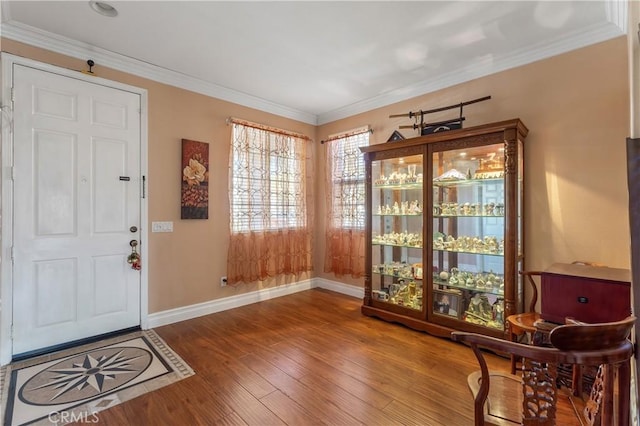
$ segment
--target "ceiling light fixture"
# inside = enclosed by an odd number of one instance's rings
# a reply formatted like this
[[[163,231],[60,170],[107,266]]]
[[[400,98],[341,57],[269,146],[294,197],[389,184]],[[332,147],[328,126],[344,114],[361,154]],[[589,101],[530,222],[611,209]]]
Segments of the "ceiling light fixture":
[[[111,17],[117,17],[118,13],[117,9],[107,3],[99,1],[90,1],[89,4],[92,9],[96,12],[104,16]]]

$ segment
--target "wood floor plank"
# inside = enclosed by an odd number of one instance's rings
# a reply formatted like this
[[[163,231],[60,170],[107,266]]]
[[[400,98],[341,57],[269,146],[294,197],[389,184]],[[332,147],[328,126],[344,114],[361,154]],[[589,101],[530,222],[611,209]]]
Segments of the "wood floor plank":
[[[273,350],[273,345],[266,348],[264,348],[256,352],[255,355],[268,361],[293,378],[299,379],[310,373],[310,369],[288,357],[278,352]]]
[[[297,360],[302,364],[309,364],[317,367],[316,374],[321,377],[325,378],[339,384],[344,389],[352,393],[359,398],[366,401],[375,408],[383,408],[393,400],[392,397],[382,392],[365,377],[354,377],[335,367],[330,361],[317,357],[290,344],[284,342],[273,348],[286,356]]]
[[[248,355],[242,359],[249,366],[264,377],[284,394],[303,407],[315,418],[326,424],[347,425],[358,425],[362,424],[348,413],[342,410],[330,399],[325,398],[319,394],[317,390],[306,386],[285,373],[266,361],[252,355]]]
[[[311,374],[302,378],[301,382],[310,388],[315,389],[317,393],[337,406],[358,420],[367,425],[402,425],[401,420],[387,414],[382,410],[375,407],[369,404],[367,399],[361,399],[343,388],[339,384],[314,374]],[[334,378],[339,381],[338,377]]]
[[[240,385],[233,386],[214,387],[210,390],[216,397],[220,399],[226,404],[245,422],[249,425],[286,425],[283,421],[256,398]]]
[[[142,425],[163,424],[171,424],[178,418],[186,424],[215,424],[225,417],[230,415],[233,411],[224,401],[207,392],[202,392],[201,389],[209,388],[209,384],[205,383],[204,379],[196,375],[171,385],[143,395],[135,399],[99,413],[100,424],[109,425],[138,424]],[[191,407],[207,407],[207,410],[192,410]]]
[[[420,409],[420,404],[414,405],[409,405],[399,401],[394,401],[386,407],[384,411],[393,416],[400,418],[403,424],[408,426],[413,425],[417,426],[432,425],[460,426],[473,425],[473,417],[463,413],[450,411],[446,415],[447,408],[438,407],[443,411],[438,411],[432,407],[427,413]]]
[[[214,423],[217,426],[248,426],[248,424],[242,420],[242,419],[237,413],[233,412],[232,413],[219,420]]]
[[[228,376],[224,378],[227,383],[234,382],[239,384],[243,387],[256,398],[260,398],[271,393],[277,389],[273,386],[239,360],[242,357],[234,357],[225,353],[223,345],[218,344],[222,341],[218,339],[217,344],[213,344],[208,347],[206,351],[206,360],[204,364],[200,366],[199,371],[202,373],[215,375],[218,380],[221,374]]]
[[[278,390],[262,398],[261,397],[261,402],[273,412],[287,424],[290,425],[325,425],[326,423],[308,413],[308,412],[297,403]]]
[[[284,425],[294,426],[321,425],[385,425],[453,426],[473,424],[473,402],[467,386],[467,375],[479,368],[471,349],[456,343],[360,314],[361,300],[325,290],[315,289],[157,328],[156,332],[197,372],[194,376],[113,407],[98,414],[101,425],[173,425],[177,424],[247,426]],[[509,371],[509,360],[488,353],[486,357],[490,369]]]

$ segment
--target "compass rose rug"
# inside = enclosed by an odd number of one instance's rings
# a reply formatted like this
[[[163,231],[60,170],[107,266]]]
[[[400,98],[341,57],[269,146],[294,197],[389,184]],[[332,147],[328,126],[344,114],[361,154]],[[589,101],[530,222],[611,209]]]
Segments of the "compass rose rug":
[[[95,413],[148,392],[178,381],[195,373],[153,330],[145,330],[39,357],[12,364],[3,368],[0,377],[0,388],[2,392],[3,425],[44,424],[51,425],[71,422],[94,423],[99,420]]]

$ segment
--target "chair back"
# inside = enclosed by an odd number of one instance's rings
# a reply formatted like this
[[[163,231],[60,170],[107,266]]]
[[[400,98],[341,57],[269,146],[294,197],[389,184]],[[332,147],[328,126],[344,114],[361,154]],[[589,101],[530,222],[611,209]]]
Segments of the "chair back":
[[[626,340],[630,334],[632,328],[635,323],[635,317],[631,316],[621,321],[595,324],[575,323],[560,326],[552,330],[549,337],[551,344],[556,348],[564,351],[583,350],[581,351],[597,350],[615,346]]]

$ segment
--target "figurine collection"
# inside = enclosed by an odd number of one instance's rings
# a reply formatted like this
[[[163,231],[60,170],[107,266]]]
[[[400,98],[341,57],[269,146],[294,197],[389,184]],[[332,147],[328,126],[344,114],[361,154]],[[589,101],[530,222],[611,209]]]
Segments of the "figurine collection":
[[[379,205],[377,209],[377,215],[418,215],[422,213],[422,209],[419,204],[418,200],[410,201],[404,201],[400,203],[396,202],[391,206],[387,204],[383,206]]]
[[[418,233],[409,233],[405,231],[401,233],[388,233],[381,235],[374,235],[372,238],[372,243],[375,244],[389,245],[422,248],[423,243],[422,240],[422,235]]]
[[[395,171],[391,172],[388,177],[381,173],[379,178],[375,180],[374,185],[379,186],[395,185],[399,185],[421,183],[423,182],[423,173],[416,173],[416,165],[407,165],[407,172]]]
[[[434,204],[433,211],[434,216],[504,216],[504,203],[494,203],[492,202],[481,205],[480,203],[468,203],[444,202],[440,204]]]
[[[492,271],[488,272],[480,272],[476,273],[467,271],[462,271],[455,267],[447,271],[434,271],[434,284],[451,286],[477,290],[487,291],[499,294],[504,294],[504,276],[496,274]]]
[[[483,238],[478,237],[460,236],[456,238],[450,235],[448,236],[438,236],[433,239],[433,249],[437,250],[452,251],[487,254],[502,255],[504,254],[504,239],[493,236],[486,236]]]

